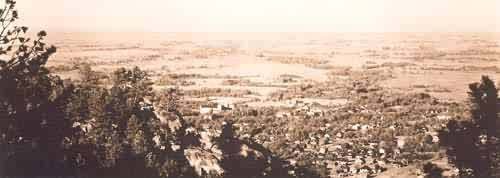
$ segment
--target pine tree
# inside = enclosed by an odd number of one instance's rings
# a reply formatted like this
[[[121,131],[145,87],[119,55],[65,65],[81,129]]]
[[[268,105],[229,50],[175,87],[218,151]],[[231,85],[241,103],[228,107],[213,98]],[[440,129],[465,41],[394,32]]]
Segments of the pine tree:
[[[469,95],[470,95],[472,119],[473,117],[474,122],[481,131],[482,134],[486,134],[487,138],[496,137],[496,125],[498,112],[497,108],[498,96],[496,87],[493,81],[486,76],[483,76],[481,83],[474,83],[469,86],[470,90]]]
[[[481,177],[489,177],[493,175],[494,168],[497,166],[498,142],[496,131],[496,123],[498,111],[497,108],[498,96],[496,88],[493,81],[486,76],[482,76],[481,83],[474,83],[469,85],[470,106],[471,110],[471,120],[459,121],[451,120],[447,125],[446,130],[440,131],[441,144],[447,147],[447,153],[450,159],[460,170],[461,175]]]
[[[133,115],[132,115],[128,121],[127,130],[127,140],[135,154],[143,154],[147,153],[150,149],[148,148],[153,145],[148,145],[148,143],[145,139],[145,134],[143,130],[144,126],[143,127],[144,123],[141,122],[137,116]]]

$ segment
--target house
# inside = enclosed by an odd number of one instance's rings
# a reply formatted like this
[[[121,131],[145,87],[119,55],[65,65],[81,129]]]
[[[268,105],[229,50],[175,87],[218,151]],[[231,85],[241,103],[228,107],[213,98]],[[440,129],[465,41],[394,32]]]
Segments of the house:
[[[224,112],[232,109],[231,105],[227,104],[215,103],[208,103],[210,104],[200,105],[199,111],[201,115],[213,114],[217,114],[222,113]]]
[[[304,101],[293,99],[295,100],[287,100],[285,103],[287,107],[301,107],[305,105],[307,103],[304,103]]]
[[[322,110],[315,108],[311,109],[309,109],[306,114],[311,117],[317,117],[324,116],[324,112]]]
[[[229,104],[217,103],[217,106],[214,111],[216,113],[221,113],[232,109],[231,105]]]

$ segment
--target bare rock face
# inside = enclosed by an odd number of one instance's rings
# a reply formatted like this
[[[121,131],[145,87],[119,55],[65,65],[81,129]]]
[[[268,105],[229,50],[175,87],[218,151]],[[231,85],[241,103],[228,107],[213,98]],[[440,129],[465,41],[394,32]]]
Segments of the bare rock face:
[[[180,129],[184,127],[184,123],[182,118],[179,114],[174,112],[160,111],[155,111],[156,116],[158,117],[162,124],[168,126],[169,129],[171,133],[175,133],[179,131]]]
[[[224,173],[225,172],[220,163],[222,158],[222,154],[215,152],[210,151],[201,149],[202,148],[192,148],[184,150],[184,153],[190,165],[194,168],[196,172],[199,176],[206,175],[223,175]]]
[[[211,175],[215,176],[244,177],[251,175],[258,176],[264,172],[268,161],[266,156],[255,148],[234,136],[233,126],[225,125],[222,131],[216,130],[197,131],[193,128],[188,128],[179,112],[153,111],[160,121],[163,128],[167,130],[176,137],[182,137],[180,142],[176,143],[183,145],[178,148],[172,150],[182,151],[190,166],[194,168],[195,172],[200,176]],[[196,136],[192,138],[196,140],[196,144],[189,144],[181,140],[191,133]]]
[[[264,171],[267,160],[264,154],[237,139],[224,140],[224,143],[217,143],[212,140],[202,136],[199,141],[202,143],[199,147],[192,147],[184,151],[184,154],[192,167],[193,166],[196,172],[199,176],[206,175],[225,175],[232,176],[245,175],[245,176],[258,174]],[[202,133],[201,135],[207,135]]]

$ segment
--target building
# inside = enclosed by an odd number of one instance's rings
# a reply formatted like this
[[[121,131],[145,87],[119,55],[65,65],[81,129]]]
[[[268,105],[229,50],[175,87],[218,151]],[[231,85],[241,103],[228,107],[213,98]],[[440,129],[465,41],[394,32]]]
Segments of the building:
[[[199,111],[201,115],[213,114],[217,114],[222,113],[227,111],[232,110],[232,109],[231,105],[227,104],[215,103],[208,103],[210,104],[200,105]]]

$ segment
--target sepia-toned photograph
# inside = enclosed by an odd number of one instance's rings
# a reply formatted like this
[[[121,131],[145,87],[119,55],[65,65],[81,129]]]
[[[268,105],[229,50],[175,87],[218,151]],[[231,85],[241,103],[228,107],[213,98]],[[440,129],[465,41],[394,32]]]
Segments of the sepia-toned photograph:
[[[227,178],[500,178],[500,0],[182,0],[0,0],[0,177],[11,178]]]

